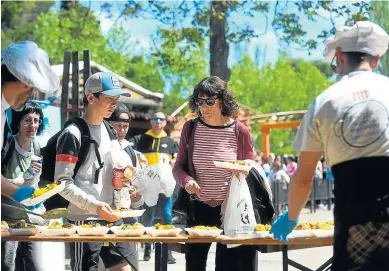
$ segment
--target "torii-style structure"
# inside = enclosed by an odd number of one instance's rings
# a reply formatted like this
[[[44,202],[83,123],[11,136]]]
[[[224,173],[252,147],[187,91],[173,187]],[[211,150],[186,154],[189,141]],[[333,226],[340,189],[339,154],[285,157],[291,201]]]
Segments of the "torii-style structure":
[[[250,124],[259,124],[262,137],[262,146],[265,157],[268,157],[270,153],[270,132],[272,129],[289,128],[297,128],[300,126],[301,120],[306,112],[304,109],[299,111],[281,112],[277,113],[263,114],[255,115],[257,116],[248,117],[250,121]]]

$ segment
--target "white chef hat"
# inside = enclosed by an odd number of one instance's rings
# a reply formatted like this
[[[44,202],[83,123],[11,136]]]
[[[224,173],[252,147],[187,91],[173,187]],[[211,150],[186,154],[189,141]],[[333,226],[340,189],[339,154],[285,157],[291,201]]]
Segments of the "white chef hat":
[[[22,41],[20,42],[11,44],[3,51],[1,56],[2,58],[1,64],[6,65],[11,74],[12,74],[23,83],[36,88],[45,93],[51,94],[59,88],[59,79],[52,69],[49,62],[49,58],[46,52],[40,48],[38,46],[35,42],[29,41]]]
[[[337,29],[334,37],[329,38],[326,42],[326,47],[323,54],[326,60],[330,61],[334,56],[338,46],[342,52],[359,52],[368,54],[374,56],[378,55],[381,56],[387,51],[389,42],[389,35],[378,25],[374,23],[367,21],[359,21],[351,27],[347,26],[343,26]]]

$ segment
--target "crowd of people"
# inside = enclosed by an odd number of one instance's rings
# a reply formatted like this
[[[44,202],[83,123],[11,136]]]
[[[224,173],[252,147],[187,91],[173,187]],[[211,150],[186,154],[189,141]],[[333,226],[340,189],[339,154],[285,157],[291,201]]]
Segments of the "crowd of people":
[[[156,111],[150,121],[150,130],[132,138],[126,138],[130,126],[131,118],[127,107],[118,101],[120,96],[131,96],[121,88],[118,78],[107,72],[96,73],[87,78],[84,91],[85,112],[82,117],[67,122],[63,130],[51,138],[46,147],[42,150],[34,138],[42,129],[43,113],[38,104],[28,100],[36,90],[51,93],[59,88],[59,80],[51,69],[47,54],[34,43],[26,41],[10,45],[2,54],[2,216],[2,220],[13,222],[23,217],[35,224],[44,223],[36,217],[7,209],[7,205],[27,208],[19,203],[30,197],[40,185],[42,171],[54,180],[65,182],[65,189],[58,194],[68,211],[67,222],[76,225],[91,223],[120,225],[124,223],[134,223],[135,219],[122,219],[112,210],[120,207],[147,208],[141,222],[148,226],[153,225],[156,213],[160,214],[163,224],[172,224],[172,197],[159,193],[156,206],[147,206],[145,193],[141,195],[133,183],[133,178],[121,173],[116,156],[126,157],[126,167],[138,171],[160,163],[171,166],[175,181],[188,195],[187,226],[206,225],[222,228],[226,203],[232,178],[240,174],[251,175],[246,171],[218,168],[211,161],[227,161],[248,160],[262,167],[269,180],[290,187],[288,209],[275,220],[270,231],[276,239],[284,240],[297,224],[300,211],[306,204],[314,179],[335,178],[335,233],[333,270],[384,270],[389,264],[389,215],[383,211],[388,209],[389,187],[383,178],[374,178],[371,185],[365,185],[366,178],[379,177],[384,166],[388,165],[389,143],[388,119],[380,116],[389,111],[388,78],[371,72],[377,67],[379,58],[388,49],[389,35],[378,26],[369,22],[359,22],[352,27],[341,28],[336,32],[335,39],[327,43],[325,55],[337,63],[334,69],[342,79],[320,95],[310,107],[303,120],[294,143],[294,148],[300,156],[280,156],[272,153],[266,158],[262,152],[255,154],[249,129],[234,117],[238,111],[238,104],[225,81],[216,76],[204,78],[195,87],[189,99],[189,108],[198,115],[185,123],[178,144],[165,133],[166,115]],[[109,270],[139,270],[138,251],[135,243],[117,242],[111,247],[101,242],[87,243],[70,243],[71,270],[96,270],[102,267]],[[44,267],[47,255],[43,255],[41,243],[19,243],[11,241],[1,241],[2,270],[58,270],[63,262],[59,261]],[[218,242],[216,253],[216,270],[258,271],[257,247],[244,245],[232,248]],[[186,270],[205,271],[210,244],[186,244]],[[49,155],[55,156],[54,166],[45,172],[45,158]],[[252,199],[263,197],[258,188],[248,184]],[[48,201],[29,208],[42,214],[48,206]],[[151,245],[146,243],[144,260],[151,260]],[[10,126],[4,110],[10,107],[14,110]],[[265,179],[263,192],[272,198]],[[169,251],[168,262],[174,264],[175,260]],[[256,212],[260,214],[256,219],[266,221],[261,212]],[[363,94],[356,94],[362,85]],[[354,43],[348,40],[360,37]],[[356,170],[363,165],[364,171]],[[363,42],[367,36],[370,43]]]

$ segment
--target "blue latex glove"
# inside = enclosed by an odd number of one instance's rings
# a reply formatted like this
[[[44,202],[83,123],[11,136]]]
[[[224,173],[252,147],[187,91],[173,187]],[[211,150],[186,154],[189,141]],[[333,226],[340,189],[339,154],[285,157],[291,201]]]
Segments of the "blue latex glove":
[[[22,186],[18,188],[13,195],[13,199],[19,202],[20,202],[31,197],[35,190],[35,188],[30,186]],[[27,209],[32,210],[38,208],[39,208],[42,203],[43,202],[41,202],[36,205],[32,206],[25,206]]]
[[[287,235],[289,235],[296,226],[298,222],[298,218],[296,221],[290,221],[288,218],[288,211],[282,213],[273,224],[270,233],[274,235],[274,238],[279,240],[282,241],[288,241]]]

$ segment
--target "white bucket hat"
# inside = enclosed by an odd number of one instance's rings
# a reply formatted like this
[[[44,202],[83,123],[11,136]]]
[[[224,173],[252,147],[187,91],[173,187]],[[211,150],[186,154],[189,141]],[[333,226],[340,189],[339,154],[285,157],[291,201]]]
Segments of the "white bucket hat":
[[[339,47],[342,52],[359,52],[368,54],[374,56],[378,55],[380,56],[384,55],[388,48],[389,40],[389,35],[378,25],[374,23],[367,21],[359,21],[351,27],[347,26],[343,26],[337,29],[334,37],[329,38],[326,42],[326,47],[323,53],[324,58],[329,61],[334,57],[337,47]]]
[[[2,59],[1,64],[6,65],[11,74],[12,74],[23,83],[36,88],[45,93],[50,94],[59,89],[59,79],[52,69],[49,62],[49,58],[46,52],[40,48],[38,46],[35,42],[29,41],[21,41],[21,42],[10,44],[2,53]]]

